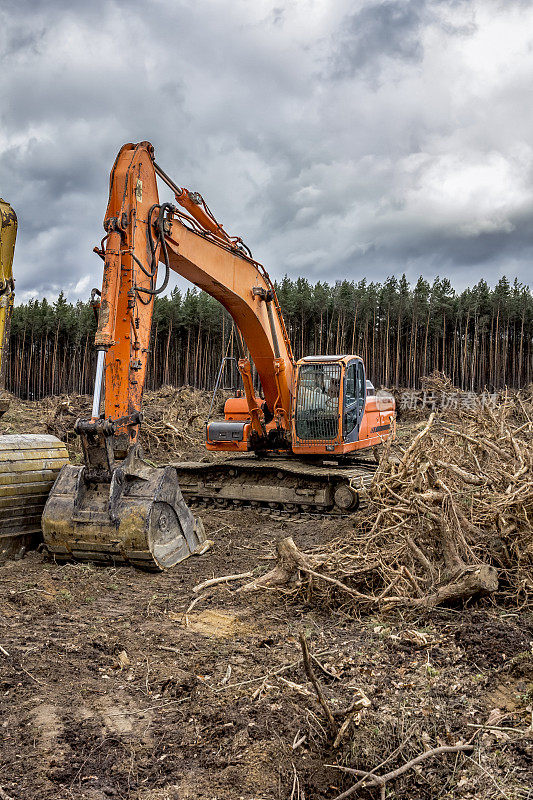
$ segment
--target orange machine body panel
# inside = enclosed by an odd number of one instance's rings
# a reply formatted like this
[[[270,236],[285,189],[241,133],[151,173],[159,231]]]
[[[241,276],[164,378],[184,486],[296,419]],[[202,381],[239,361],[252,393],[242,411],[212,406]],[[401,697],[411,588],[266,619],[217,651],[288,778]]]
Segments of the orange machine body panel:
[[[345,355],[336,357],[326,357],[322,362],[319,356],[312,362],[318,370],[322,366],[334,367],[339,370],[340,382],[335,411],[338,421],[335,434],[326,441],[307,441],[298,435],[297,426],[297,388],[293,396],[292,419],[292,452],[302,456],[315,456],[327,454],[334,456],[342,456],[360,450],[381,445],[391,436],[395,437],[396,427],[394,398],[386,392],[368,394],[366,378],[364,384],[364,409],[359,421],[357,438],[353,441],[347,441],[345,426],[344,411],[348,403],[346,373],[348,367],[355,362],[363,363],[360,358],[354,355]],[[224,416],[226,421],[249,423],[250,419],[246,398],[229,398],[224,405]],[[249,441],[251,427],[248,423],[243,429],[243,437],[241,441],[212,441],[207,436],[207,450],[243,452],[251,448]],[[296,376],[298,381],[300,368],[306,364],[307,360],[303,359],[297,363]],[[268,430],[272,428],[273,422],[264,427]]]
[[[247,401],[245,397],[234,397],[229,399],[225,402],[224,409],[224,418],[228,421],[249,421],[250,417]],[[260,401],[258,398],[257,400],[258,404]]]

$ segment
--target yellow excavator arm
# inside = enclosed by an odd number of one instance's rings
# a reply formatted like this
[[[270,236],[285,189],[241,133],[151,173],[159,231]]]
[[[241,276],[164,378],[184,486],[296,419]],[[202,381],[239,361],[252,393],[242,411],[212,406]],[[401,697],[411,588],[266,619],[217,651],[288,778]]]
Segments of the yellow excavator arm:
[[[5,353],[9,337],[9,328],[14,299],[14,283],[12,269],[15,243],[17,231],[17,218],[15,212],[7,202],[0,198],[0,388],[4,387]]]

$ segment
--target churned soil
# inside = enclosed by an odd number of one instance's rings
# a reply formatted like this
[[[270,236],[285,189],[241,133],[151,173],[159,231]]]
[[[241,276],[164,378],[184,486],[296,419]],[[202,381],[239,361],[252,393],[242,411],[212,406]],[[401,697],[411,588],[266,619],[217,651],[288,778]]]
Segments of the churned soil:
[[[377,773],[392,771],[429,748],[472,742],[472,753],[436,756],[387,784],[385,797],[433,800],[437,798],[529,798],[533,781],[533,734],[531,729],[533,694],[533,620],[518,609],[498,608],[486,600],[470,606],[416,614],[396,611],[360,617],[322,607],[288,591],[239,592],[243,583],[273,567],[276,540],[290,535],[303,552],[326,543],[340,534],[336,521],[275,519],[249,511],[220,510],[201,511],[213,547],[164,574],[145,573],[133,568],[54,563],[36,551],[0,566],[0,800],[186,800],[332,800],[357,780],[338,767],[369,771],[388,759]],[[302,663],[299,634],[306,635],[315,673],[331,710],[340,711],[358,697],[367,697],[337,747]],[[194,592],[194,587],[209,578],[245,573],[251,576]],[[32,430],[44,430],[50,417],[35,405]],[[353,797],[380,798],[380,788],[359,789]],[[2,425],[16,425],[17,409],[12,406]],[[25,431],[29,424],[30,406],[24,409]],[[193,438],[194,420],[184,434]]]

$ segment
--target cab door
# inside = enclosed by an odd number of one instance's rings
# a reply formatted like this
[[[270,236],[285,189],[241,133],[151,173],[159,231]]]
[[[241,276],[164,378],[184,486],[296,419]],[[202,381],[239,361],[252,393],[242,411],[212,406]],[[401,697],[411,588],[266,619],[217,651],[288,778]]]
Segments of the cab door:
[[[366,381],[363,363],[360,359],[355,359],[349,362],[345,370],[344,387],[343,414],[343,438],[345,442],[353,442],[358,441],[360,428],[364,412],[366,400]]]

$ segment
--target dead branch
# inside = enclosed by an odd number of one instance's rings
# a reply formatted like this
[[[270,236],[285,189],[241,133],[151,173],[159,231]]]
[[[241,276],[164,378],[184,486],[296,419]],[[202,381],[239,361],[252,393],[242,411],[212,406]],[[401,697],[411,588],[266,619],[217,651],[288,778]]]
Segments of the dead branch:
[[[338,731],[333,744],[333,748],[336,749],[340,746],[348,731],[351,724],[359,712],[360,708],[355,708],[351,713],[347,715],[345,720]]]
[[[289,536],[278,541],[276,545],[277,555],[277,563],[275,568],[262,576],[240,588],[242,592],[254,591],[261,588],[271,588],[279,586],[286,586],[299,581],[298,570],[308,571],[315,568],[324,561],[320,558],[307,556],[296,547],[293,538]]]
[[[498,588],[498,573],[494,567],[484,564],[468,572],[457,581],[441,586],[432,594],[424,597],[411,600],[413,606],[435,607],[447,603],[460,600],[466,600],[476,595],[485,595],[495,592]]]
[[[380,776],[372,772],[367,772],[361,777],[359,781],[347,790],[334,798],[334,800],[345,800],[345,798],[351,797],[356,791],[364,785],[367,787],[383,787],[387,783],[397,778],[423,761],[429,758],[448,753],[467,752],[471,752],[475,748],[470,744],[459,744],[452,746],[441,746],[425,752],[416,757],[395,770]],[[354,774],[360,775],[363,771],[353,770]]]
[[[432,412],[425,427],[414,439],[407,449],[401,461],[402,466],[405,467],[416,448],[419,443],[426,437],[433,424],[435,417],[435,412]]]
[[[485,485],[489,482],[488,478],[482,474],[481,475],[477,475],[470,473],[456,465],[445,462],[441,460],[436,460],[435,464],[441,468],[453,473],[454,475],[458,477],[464,482],[468,484],[480,486]]]
[[[371,703],[367,696],[362,690],[358,690],[360,695],[347,709],[335,713],[335,716],[344,716],[345,718],[338,732],[333,745],[334,749],[338,748],[348,731],[351,724],[359,713],[360,714],[363,708],[370,707]]]
[[[245,572],[247,573],[235,574],[231,575],[223,576],[216,578],[209,579],[193,587],[193,592],[197,593],[209,587],[211,587],[221,583],[225,583],[229,581],[233,581],[250,577],[254,574],[251,572]]]
[[[185,612],[185,616],[186,615],[192,611],[195,606],[207,596],[207,595],[203,594],[205,595],[199,595],[193,599],[187,608]]]
[[[426,556],[422,551],[415,543],[410,536],[406,536],[406,542],[409,548],[413,554],[419,561],[429,574],[431,578],[434,578],[434,567]]]
[[[300,632],[299,637],[302,653],[304,668],[307,676],[314,688],[319,702],[328,721],[332,734],[336,734],[338,729],[337,725],[319,682],[314,673],[311,663],[309,651],[306,639],[304,633]]]

